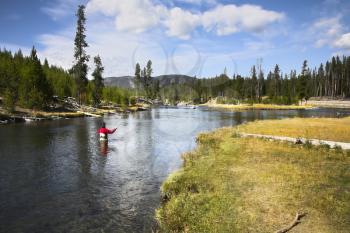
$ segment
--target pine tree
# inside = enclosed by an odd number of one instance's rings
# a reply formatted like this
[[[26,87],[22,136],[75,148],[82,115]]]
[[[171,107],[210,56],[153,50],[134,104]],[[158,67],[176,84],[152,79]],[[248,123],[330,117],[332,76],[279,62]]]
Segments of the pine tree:
[[[280,97],[280,78],[281,80],[280,70],[279,66],[276,64],[274,69],[273,78],[274,82],[273,80],[274,86],[274,97],[276,97],[276,99],[279,95]]]
[[[251,88],[251,93],[250,95],[252,100],[255,101],[256,101],[258,93],[258,82],[256,70],[255,65],[254,65],[251,70],[251,85],[250,90]]]
[[[86,39],[85,31],[86,31],[85,25],[86,21],[85,14],[85,5],[79,5],[76,15],[77,19],[77,24],[75,40],[74,39],[75,49],[74,53],[75,63],[72,69],[77,86],[77,92],[79,103],[82,103],[83,98],[86,86],[88,81],[87,76],[88,67],[87,63],[89,60],[89,56],[87,55],[85,50],[88,46]]]
[[[144,72],[145,76],[145,86],[147,97],[148,98],[152,97],[151,96],[151,90],[152,80],[152,76],[151,76],[153,72],[152,66],[152,62],[150,59],[147,63],[146,68]]]
[[[96,107],[101,103],[102,94],[102,90],[104,86],[103,81],[102,74],[104,70],[104,66],[103,68],[102,63],[100,56],[98,55],[94,57],[95,69],[92,74],[93,78],[94,76],[93,84],[94,82],[93,97],[93,102]]]
[[[141,70],[140,65],[138,62],[135,67],[135,75],[134,82],[137,93],[138,96],[139,94],[140,87],[141,81]]]

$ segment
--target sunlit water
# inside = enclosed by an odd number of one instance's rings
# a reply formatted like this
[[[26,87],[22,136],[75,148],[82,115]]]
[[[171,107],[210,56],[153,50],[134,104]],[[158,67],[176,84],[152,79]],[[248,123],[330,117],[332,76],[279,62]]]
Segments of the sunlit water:
[[[118,127],[117,132],[111,136],[108,144],[99,142],[97,132],[103,119],[87,118],[7,125],[0,126],[0,232],[150,232],[154,222],[154,213],[160,202],[160,187],[165,178],[173,171],[181,166],[181,153],[193,149],[195,145],[195,137],[199,132],[211,130],[219,127],[235,125],[248,121],[259,119],[271,119],[298,116],[302,117],[323,116],[333,117],[338,115],[343,116],[350,114],[348,110],[334,110],[268,111],[222,112],[203,109],[170,109],[161,108],[127,115],[115,115],[103,118],[109,128]]]

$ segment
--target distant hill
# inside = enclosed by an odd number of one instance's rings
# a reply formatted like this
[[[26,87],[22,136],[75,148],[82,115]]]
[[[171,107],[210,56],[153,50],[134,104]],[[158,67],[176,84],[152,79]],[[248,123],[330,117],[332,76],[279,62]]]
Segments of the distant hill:
[[[162,75],[154,77],[152,78],[157,79],[158,79],[160,84],[160,87],[163,87],[168,86],[172,84],[184,84],[190,82],[194,79],[194,77],[183,75],[171,74],[173,75]],[[105,86],[117,87],[126,88],[134,88],[134,77],[132,76],[122,76],[118,77],[108,77],[104,79],[104,82]]]
[[[133,76],[121,76],[119,77],[110,77],[104,78],[104,84],[105,86],[114,87],[130,88],[134,88]]]

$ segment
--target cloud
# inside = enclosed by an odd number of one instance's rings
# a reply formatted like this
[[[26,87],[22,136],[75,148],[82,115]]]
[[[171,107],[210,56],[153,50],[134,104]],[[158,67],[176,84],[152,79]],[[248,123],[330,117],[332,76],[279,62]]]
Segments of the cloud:
[[[334,41],[334,46],[340,48],[346,49],[350,49],[350,33],[346,33],[346,34],[341,35],[338,39]]]
[[[87,13],[101,12],[106,15],[115,17],[115,24],[117,29],[121,31],[140,33],[157,26],[160,22],[161,17],[164,17],[167,11],[165,7],[161,5],[153,5],[151,1],[147,0],[112,0],[108,1],[104,0],[90,0],[87,5]]]
[[[311,29],[311,33],[315,39],[314,47],[319,48],[325,46],[330,46],[331,48],[342,49],[342,51],[338,51],[332,54],[348,54],[350,49],[350,32],[344,34],[346,27],[341,23],[342,15],[338,14],[337,16],[326,18],[322,18],[315,21],[312,25]]]
[[[175,2],[185,3],[189,4],[198,5],[207,4],[212,5],[217,4],[217,1],[215,0],[175,0]]]
[[[285,17],[283,13],[279,13],[274,11],[264,10],[260,6],[252,5],[244,5],[240,6],[232,5],[221,5],[213,9],[208,11],[203,14],[203,24],[204,28],[208,31],[215,31],[217,35],[226,35],[241,31],[256,32],[262,32],[266,26],[272,23],[281,21]]]
[[[38,50],[38,55],[41,60],[48,58],[50,64],[52,64],[63,67],[63,68],[68,69],[72,67],[73,63],[74,40],[64,35],[56,34],[58,35],[50,34],[44,34],[39,36],[38,43],[42,45],[43,49]]]
[[[201,19],[199,15],[193,14],[187,11],[185,11],[180,8],[177,7],[170,10],[170,13],[168,18],[165,22],[166,27],[168,28],[166,32],[168,34],[167,35],[176,37],[187,40],[191,37],[191,33],[195,28],[201,24]]]
[[[334,46],[334,42],[337,40],[344,30],[344,26],[341,24],[341,20],[342,16],[340,15],[334,16],[336,17],[321,18],[315,21],[311,26],[310,35],[311,33],[312,37],[317,38],[315,41],[314,45],[317,49],[318,48],[328,45],[330,46]]]
[[[169,8],[162,4],[157,4],[149,0],[90,0],[87,5],[87,12],[90,14],[99,12],[107,16],[115,17],[115,23],[117,30],[122,31],[140,33],[161,26],[165,26],[167,35],[183,39],[189,39],[193,31],[202,26],[208,32],[214,31],[218,36],[227,35],[241,31],[254,32],[252,33],[262,32],[270,24],[281,21],[285,17],[283,13],[263,9],[262,7],[255,5],[247,5],[237,6],[233,4],[227,5],[220,5],[213,9],[202,12],[194,13],[190,11],[176,7]],[[210,0],[204,1],[194,0],[181,0],[194,3],[205,2],[213,2]]]

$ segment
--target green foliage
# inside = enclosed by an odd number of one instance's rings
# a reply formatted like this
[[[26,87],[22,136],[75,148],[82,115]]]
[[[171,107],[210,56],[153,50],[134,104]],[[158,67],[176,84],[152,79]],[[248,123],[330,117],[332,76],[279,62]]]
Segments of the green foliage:
[[[94,106],[98,106],[100,104],[102,96],[102,88],[104,87],[102,75],[104,68],[102,65],[101,59],[99,56],[95,56],[97,57],[94,57],[95,69],[92,75],[94,77],[93,84],[94,84],[93,87],[92,95],[93,101]]]
[[[4,100],[4,107],[9,111],[13,111],[15,106],[18,105],[28,108],[43,109],[49,104],[50,104],[52,95],[56,95],[60,97],[75,95],[75,82],[69,74],[61,68],[53,66],[50,67],[46,58],[43,66],[41,64],[36,54],[35,48],[33,48],[30,56],[24,56],[20,50],[13,55],[9,52],[5,50],[0,52],[0,96],[2,96]]]
[[[49,68],[48,63],[46,67],[45,64],[43,68],[47,79],[52,89],[54,95],[58,96],[62,98],[66,96],[75,96],[76,94],[76,84],[74,80],[70,74],[61,68],[54,66],[50,66]]]
[[[13,112],[15,110],[16,98],[16,93],[10,90],[11,89],[6,89],[4,93],[4,101],[3,99],[5,109],[9,112]]]
[[[24,64],[21,70],[21,79],[19,85],[19,97],[20,105],[27,108],[42,109],[47,105],[52,95],[52,91],[46,78],[45,74],[38,58],[36,52],[35,48],[33,47],[30,57],[25,58]]]
[[[117,104],[124,107],[129,105],[129,100],[132,99],[132,91],[116,87],[104,87],[102,91],[102,96],[105,103],[110,104]],[[133,97],[135,102],[136,102],[135,97]]]

